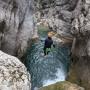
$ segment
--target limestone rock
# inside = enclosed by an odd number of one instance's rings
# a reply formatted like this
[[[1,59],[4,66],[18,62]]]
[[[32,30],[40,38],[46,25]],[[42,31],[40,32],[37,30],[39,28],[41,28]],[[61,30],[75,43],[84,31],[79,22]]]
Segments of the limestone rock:
[[[78,84],[86,88],[84,89],[86,90],[90,90],[90,76],[89,78],[90,74],[90,1],[88,0],[81,1],[81,0],[78,3],[79,7],[76,8],[75,12],[77,12],[78,16],[77,17],[75,13],[75,16],[75,17],[73,21],[72,22],[72,27],[71,31],[75,39],[73,41],[72,52],[72,63],[69,74],[68,79],[70,81]]]
[[[22,57],[26,50],[29,45],[28,42],[30,42],[30,40],[34,32],[33,31],[33,12],[32,1],[30,0],[0,0],[0,13],[1,11],[0,16],[0,49],[5,52],[9,54],[14,55],[18,57]]]
[[[36,2],[40,5],[37,10],[37,6],[36,8],[36,14],[35,12],[37,20],[35,21],[38,22],[40,25],[41,21],[44,25],[48,25],[48,26],[50,29],[51,30],[55,31],[59,34],[63,36],[73,37],[72,36],[72,35],[70,31],[71,29],[71,24],[73,16],[73,13],[72,13],[75,8],[75,7],[77,4],[78,0],[73,0],[75,1],[69,0],[70,1],[66,0],[54,0],[56,1],[50,0],[43,0],[42,2],[38,0],[38,2]]]
[[[24,65],[16,58],[12,56],[6,54],[1,51],[0,52],[0,90],[30,90],[31,88],[30,80],[30,76],[27,71]]]

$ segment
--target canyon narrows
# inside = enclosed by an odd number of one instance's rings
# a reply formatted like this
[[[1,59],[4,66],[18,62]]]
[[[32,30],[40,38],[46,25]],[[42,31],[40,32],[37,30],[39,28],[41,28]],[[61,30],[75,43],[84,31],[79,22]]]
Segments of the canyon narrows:
[[[31,75],[32,90],[36,89],[34,88],[39,88],[45,86],[61,81],[65,81],[65,79],[67,75],[70,62],[70,58],[69,55],[70,51],[70,47],[66,46],[60,46],[59,44],[55,44],[55,46],[54,50],[49,53],[50,54],[46,56],[46,57],[41,54],[44,54],[43,50],[44,46],[44,41],[47,36],[47,35],[46,31],[42,31],[44,30],[40,31],[39,37],[39,41],[38,39],[35,43],[35,40],[32,44],[32,47],[29,49],[28,49],[25,60],[26,64],[26,66]]]
[[[32,88],[44,86],[46,87],[42,87],[41,90],[58,90],[56,89],[65,90],[85,90],[90,90],[90,37],[90,0],[0,0],[0,53],[0,84],[0,89],[3,90],[31,90],[31,82],[32,84]],[[39,24],[48,27],[50,31],[54,32],[56,33],[55,37],[52,37],[54,41],[61,43],[60,44],[56,44],[55,50],[54,48],[47,57],[43,57],[43,47],[44,41],[46,37],[46,32],[40,32],[39,37],[37,33]],[[63,81],[65,82],[57,83],[52,85],[46,86],[47,85],[59,81]],[[39,39],[37,41],[32,43],[32,39],[37,38]],[[22,64],[21,61],[26,63]],[[85,88],[78,87],[81,86]],[[67,46],[70,45],[70,48]],[[28,75],[28,71],[30,72]],[[25,58],[23,57],[26,56]],[[31,73],[31,78],[30,76]],[[68,80],[66,81],[63,80]]]

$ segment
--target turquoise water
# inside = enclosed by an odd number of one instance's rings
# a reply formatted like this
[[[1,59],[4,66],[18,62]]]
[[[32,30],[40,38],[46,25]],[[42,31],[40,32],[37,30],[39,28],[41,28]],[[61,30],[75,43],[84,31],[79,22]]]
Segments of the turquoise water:
[[[25,59],[26,62],[25,63],[26,66],[31,75],[32,90],[34,90],[35,87],[39,87],[37,88],[44,86],[60,81],[64,81],[67,74],[69,61],[69,48],[65,46],[61,47],[58,45],[56,45],[55,49],[51,52],[50,52],[48,56],[44,57],[46,56],[43,56],[43,53],[44,41],[46,37],[46,32],[43,32],[43,31],[39,33],[40,37],[38,41],[32,43],[31,49],[30,47],[27,51],[27,53]]]

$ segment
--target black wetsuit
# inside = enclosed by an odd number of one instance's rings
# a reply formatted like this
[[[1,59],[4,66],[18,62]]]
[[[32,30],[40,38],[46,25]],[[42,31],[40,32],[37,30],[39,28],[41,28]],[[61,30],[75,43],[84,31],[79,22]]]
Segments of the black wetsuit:
[[[53,43],[53,41],[51,37],[49,37],[45,40],[44,47],[44,55],[47,55],[49,53],[45,50],[48,48],[52,48],[51,47]]]

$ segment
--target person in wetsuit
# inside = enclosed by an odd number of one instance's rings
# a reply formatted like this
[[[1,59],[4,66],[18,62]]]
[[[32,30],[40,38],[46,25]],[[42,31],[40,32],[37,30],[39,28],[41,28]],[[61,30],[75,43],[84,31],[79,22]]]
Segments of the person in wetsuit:
[[[50,51],[52,44],[53,46],[53,41],[51,37],[51,35],[52,34],[48,33],[48,37],[45,39],[44,48],[44,55],[48,55],[48,54]]]

